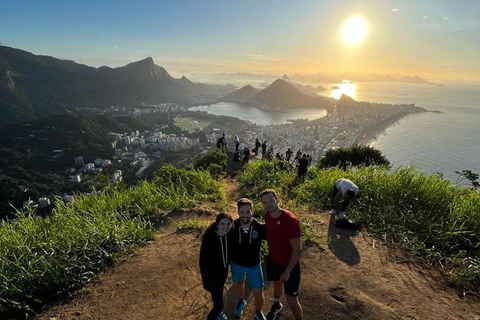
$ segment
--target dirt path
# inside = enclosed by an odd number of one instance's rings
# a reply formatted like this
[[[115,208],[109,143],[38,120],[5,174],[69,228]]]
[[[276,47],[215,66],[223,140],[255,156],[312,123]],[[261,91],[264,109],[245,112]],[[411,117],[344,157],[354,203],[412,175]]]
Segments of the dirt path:
[[[318,233],[326,245],[322,247],[313,246],[304,249],[302,260],[302,278],[300,300],[304,309],[304,319],[334,319],[338,320],[425,319],[453,319],[480,320],[480,301],[478,297],[467,296],[466,300],[460,299],[456,292],[444,285],[438,272],[416,263],[396,250],[388,248],[365,232],[337,229],[326,212],[320,212],[315,214],[302,216],[313,220]],[[200,238],[198,234],[176,234],[173,226],[167,226],[159,231],[157,240],[139,250],[137,254],[122,259],[93,282],[77,292],[73,300],[67,304],[55,307],[39,316],[39,320],[93,320],[144,320],[183,319],[198,320],[205,319],[211,305],[209,296],[202,288],[198,265]],[[235,212],[235,202],[240,196],[236,179],[225,178],[224,183],[231,213]],[[225,297],[226,306],[225,311],[229,319],[234,319],[232,312],[236,299],[231,282],[227,282]],[[253,319],[253,296],[249,293],[247,310],[242,319]],[[272,288],[267,283],[265,312],[271,303]],[[286,307],[280,319],[294,319]],[[201,218],[213,220],[212,216]]]

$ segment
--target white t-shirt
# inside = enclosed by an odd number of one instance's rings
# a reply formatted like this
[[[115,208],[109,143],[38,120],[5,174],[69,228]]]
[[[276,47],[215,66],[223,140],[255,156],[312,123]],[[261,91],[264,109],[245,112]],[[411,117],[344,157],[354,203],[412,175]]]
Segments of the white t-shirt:
[[[357,195],[359,191],[359,189],[353,182],[348,179],[345,179],[341,178],[336,181],[335,186],[337,188],[341,191],[343,196],[345,196],[348,190],[352,189],[355,193],[355,195]]]

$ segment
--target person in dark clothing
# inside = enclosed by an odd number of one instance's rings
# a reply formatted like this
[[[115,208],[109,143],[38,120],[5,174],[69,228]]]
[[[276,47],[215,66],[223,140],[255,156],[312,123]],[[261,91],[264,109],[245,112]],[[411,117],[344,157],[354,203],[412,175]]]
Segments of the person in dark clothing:
[[[240,160],[240,155],[239,151],[235,151],[234,155],[233,156],[233,162],[238,163]]]
[[[286,161],[290,162],[290,159],[293,154],[293,152],[289,147],[288,150],[286,152]]]
[[[264,144],[263,142],[261,146],[262,148],[262,157],[263,159],[267,158],[267,141],[264,141]]]
[[[234,316],[238,318],[242,315],[247,303],[244,298],[245,292],[245,279],[248,278],[248,283],[253,290],[256,312],[255,320],[266,320],[262,311],[262,307],[264,302],[264,281],[260,258],[260,253],[262,244],[262,240],[266,240],[266,229],[264,224],[253,218],[253,202],[247,198],[242,198],[237,201],[237,206],[239,218],[233,222],[233,229],[229,234],[229,238],[231,246],[231,269],[232,277],[239,301],[234,309]]]
[[[242,163],[243,165],[249,162],[250,156],[250,151],[248,147],[249,146],[246,146],[243,152],[243,161]]]
[[[207,320],[227,320],[226,316],[223,312],[223,290],[227,278],[229,265],[229,259],[228,240],[227,235],[230,231],[233,220],[231,216],[226,213],[221,213],[216,216],[216,221],[211,224],[205,231],[202,238],[202,242],[200,250],[199,263],[203,286],[203,288],[211,293],[213,303],[213,307],[207,317]]]
[[[306,155],[307,154],[303,154],[303,157],[298,160],[298,177],[300,178],[304,178],[306,175],[308,169],[309,161]]]
[[[258,155],[258,151],[261,146],[262,145],[258,139],[258,137],[255,142],[255,147],[254,152],[256,157]]]

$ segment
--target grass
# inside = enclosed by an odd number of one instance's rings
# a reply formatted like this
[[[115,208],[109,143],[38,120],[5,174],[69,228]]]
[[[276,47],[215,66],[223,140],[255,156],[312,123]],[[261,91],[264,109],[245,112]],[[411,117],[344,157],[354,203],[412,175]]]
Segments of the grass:
[[[258,161],[248,165],[240,179],[243,192],[254,199],[258,199],[259,192],[266,188],[272,188],[278,191],[286,207],[305,206],[312,211],[329,210],[331,206],[331,195],[334,183],[340,177],[351,179],[360,187],[360,194],[349,206],[349,215],[362,222],[369,230],[388,242],[400,245],[412,252],[426,257],[433,264],[446,270],[453,285],[477,287],[480,283],[480,194],[472,188],[457,186],[437,175],[426,175],[418,172],[412,167],[401,168],[391,172],[385,167],[363,167],[352,170],[309,168],[305,181],[298,181],[294,169],[277,170],[274,162]]]
[[[202,130],[209,126],[212,123],[209,121],[198,120],[188,117],[177,116],[174,120],[177,126],[182,129],[190,132],[194,132],[198,130]],[[198,123],[198,124],[194,122],[195,121],[199,122]]]
[[[190,233],[192,232],[203,233],[204,231],[210,223],[211,222],[202,221],[197,218],[199,217],[197,217],[193,219],[186,219],[179,221],[175,221],[172,219],[176,226],[176,232],[179,233]]]
[[[158,171],[155,179],[151,182],[143,181],[130,189],[107,189],[103,194],[96,196],[77,196],[75,203],[69,207],[58,201],[52,215],[42,218],[36,216],[34,207],[17,211],[17,218],[4,224],[0,229],[0,319],[25,319],[44,309],[48,305],[69,298],[74,291],[92,279],[96,274],[112,264],[117,256],[133,250],[154,238],[154,231],[148,217],[180,208],[191,208],[196,203],[204,201],[219,203],[225,202],[221,184],[206,171],[165,166]],[[186,226],[182,229],[203,227],[199,221]]]

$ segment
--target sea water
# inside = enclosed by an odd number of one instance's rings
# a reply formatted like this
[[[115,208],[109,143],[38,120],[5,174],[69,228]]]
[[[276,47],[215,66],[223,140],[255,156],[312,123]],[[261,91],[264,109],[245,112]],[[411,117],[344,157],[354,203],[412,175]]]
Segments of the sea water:
[[[349,87],[349,92],[354,94],[354,100],[363,101],[389,103],[412,103],[429,110],[442,112],[440,113],[429,112],[409,115],[380,133],[371,145],[380,150],[392,163],[394,167],[413,165],[420,171],[430,174],[439,172],[452,181],[456,183],[458,176],[454,171],[470,170],[480,174],[480,83],[469,83],[434,81],[443,83],[444,87],[426,84],[383,82],[366,82],[354,83],[354,88]],[[316,109],[300,109],[284,111],[276,113],[266,112],[259,110],[254,107],[222,102],[214,105],[191,108],[190,110],[201,110],[212,114],[232,116],[263,125],[279,123],[285,123],[287,119],[306,118],[310,120],[326,116],[326,110]],[[335,96],[335,90],[330,89],[321,94],[328,96]],[[342,84],[323,84],[328,89]]]

